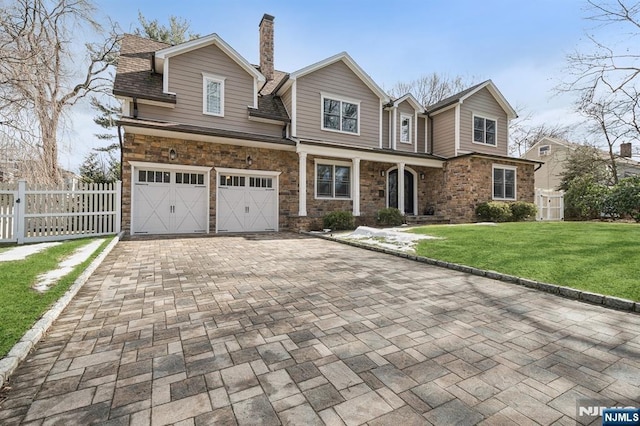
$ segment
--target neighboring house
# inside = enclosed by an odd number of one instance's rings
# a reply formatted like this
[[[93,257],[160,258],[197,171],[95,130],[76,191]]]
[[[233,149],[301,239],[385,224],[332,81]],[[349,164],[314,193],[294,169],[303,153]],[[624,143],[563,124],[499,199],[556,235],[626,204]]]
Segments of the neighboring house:
[[[347,53],[341,53],[291,73],[274,70],[273,17],[265,14],[260,23],[260,66],[253,66],[216,34],[172,46],[128,34],[123,40],[113,93],[123,102],[123,113],[118,125],[124,129],[123,152],[123,228],[130,233],[241,232],[311,229],[321,227],[323,215],[336,210],[352,211],[359,224],[375,224],[375,213],[386,206],[397,207],[408,217],[429,213],[452,222],[474,222],[476,204],[494,199],[534,201],[533,173],[536,162],[507,156],[508,122],[517,115],[493,83],[486,81],[425,109],[411,94],[392,100]]]
[[[543,137],[524,153],[523,158],[545,163],[535,171],[535,187],[538,189],[553,190],[557,190],[561,182],[567,159],[570,153],[575,149],[581,145],[565,141],[561,139],[548,137]],[[631,145],[625,145],[628,149],[627,156],[616,156],[616,165],[619,179],[640,174],[640,162],[636,161],[631,158]],[[606,161],[610,161],[609,152],[598,150],[599,155]]]

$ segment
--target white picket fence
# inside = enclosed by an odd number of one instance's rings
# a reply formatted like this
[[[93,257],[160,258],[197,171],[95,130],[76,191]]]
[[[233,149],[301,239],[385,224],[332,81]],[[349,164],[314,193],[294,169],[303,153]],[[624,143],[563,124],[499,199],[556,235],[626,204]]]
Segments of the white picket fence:
[[[536,219],[539,221],[560,221],[564,220],[564,192],[562,191],[547,190],[541,189],[536,189],[536,205],[538,210]]]
[[[77,184],[57,187],[29,185],[24,180],[17,183],[0,184],[0,242],[15,242],[19,244],[37,242],[62,240],[113,234],[120,232],[121,222],[121,181],[110,184]]]

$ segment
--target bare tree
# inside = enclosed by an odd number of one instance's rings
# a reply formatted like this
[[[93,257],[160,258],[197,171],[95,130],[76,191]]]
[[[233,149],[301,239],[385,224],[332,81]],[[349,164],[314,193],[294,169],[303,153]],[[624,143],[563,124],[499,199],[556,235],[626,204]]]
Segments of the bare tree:
[[[106,92],[111,88],[111,79],[106,70],[115,59],[118,39],[114,32],[102,43],[86,43],[86,66],[80,75],[75,71],[82,60],[73,55],[73,39],[84,28],[100,33],[102,29],[93,17],[95,10],[89,0],[13,0],[0,11],[0,110],[5,118],[1,124],[21,133],[21,139],[37,136],[40,159],[45,175],[52,183],[59,180],[57,156],[58,150],[58,136],[65,113],[79,101],[91,93]]]
[[[509,128],[509,154],[520,157],[537,142],[544,137],[548,137],[568,140],[574,129],[572,125],[556,124],[552,124],[544,123],[535,125],[529,124],[532,118],[532,114],[526,113],[511,121]]]
[[[424,75],[414,80],[407,82],[399,82],[387,90],[391,96],[397,98],[409,93],[413,94],[422,105],[427,106],[432,105],[471,86],[470,78],[466,78],[461,76],[451,77],[439,74],[434,72],[434,73]]]

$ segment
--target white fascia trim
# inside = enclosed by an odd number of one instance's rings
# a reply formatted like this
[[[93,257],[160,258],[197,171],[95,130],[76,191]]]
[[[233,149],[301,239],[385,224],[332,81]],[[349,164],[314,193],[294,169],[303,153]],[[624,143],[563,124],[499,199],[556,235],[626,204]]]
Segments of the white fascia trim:
[[[342,52],[296,71],[290,74],[289,78],[293,80],[316,71],[339,61],[341,61],[351,69],[369,88],[373,92],[385,103],[389,102],[389,97],[383,89],[375,83],[375,82],[350,56],[347,52]]]
[[[157,163],[151,162],[129,161],[128,162],[131,166],[137,168],[152,168],[162,170],[179,170],[199,172],[209,172],[212,168],[212,167],[175,164]]]
[[[164,59],[163,68],[163,93],[167,94],[176,95],[176,93],[174,92],[170,92],[169,89],[169,58]]]
[[[422,113],[424,113],[425,109],[424,108],[416,98],[410,93],[408,93],[396,100],[393,104],[395,107],[399,106],[402,102],[406,101],[411,104],[415,111]]]
[[[454,156],[458,156],[458,153],[460,149],[460,114],[460,103],[458,103],[455,107],[454,135],[455,147]]]
[[[414,133],[413,125],[414,123],[414,116],[410,114],[400,112],[400,117],[400,143],[405,144],[411,144],[413,139],[412,137]],[[408,118],[409,120],[409,140],[407,141],[403,141],[402,138],[402,122],[404,118]]]
[[[292,107],[291,116],[291,137],[297,137],[297,82],[294,80],[291,89],[292,90],[291,97],[291,103]]]
[[[433,168],[442,168],[445,161],[426,158],[420,158],[409,156],[402,156],[364,150],[355,151],[344,148],[331,147],[312,145],[298,144],[296,152],[305,152],[309,155],[320,157],[341,158],[350,161],[355,157],[360,158],[361,161],[368,161],[384,163],[391,163],[395,164],[402,162],[409,165]]]
[[[458,101],[444,108],[438,110],[434,112],[429,112],[430,117],[431,116],[434,116],[450,110],[454,108],[460,104],[460,102]]]
[[[156,58],[165,59],[185,53],[213,44],[215,45],[239,65],[248,73],[259,81],[265,82],[266,78],[234,49],[221,38],[217,34],[213,34],[173,46],[168,47],[160,50],[155,53]]]
[[[320,92],[321,97],[320,114],[320,130],[324,131],[333,132],[339,133],[347,135],[360,136],[361,114],[361,101],[352,98],[348,98],[343,96],[325,92]],[[346,131],[327,128],[324,127],[324,100],[327,99],[358,105],[357,126],[357,132],[350,132]],[[340,113],[340,124],[342,127],[342,107]]]
[[[137,104],[142,104],[161,107],[174,109],[176,107],[176,103],[167,102],[163,102],[138,98],[136,98]],[[125,113],[124,109],[126,104],[128,109],[128,103],[133,101],[133,97],[127,97],[117,96],[116,98],[122,102],[123,111],[122,114],[124,116],[130,116],[129,112]]]
[[[414,123],[414,152],[417,153],[418,151],[418,113],[417,110],[414,114],[414,119],[413,117]]]
[[[392,133],[393,132],[392,119],[393,114],[392,114],[391,110],[387,109],[388,115],[388,142],[387,144],[389,149],[393,148],[392,142],[393,138]]]
[[[393,106],[392,113],[392,125],[393,129],[392,134],[392,150],[396,150],[397,148],[397,108]]]
[[[383,104],[382,99],[379,104],[379,148],[382,149],[383,147],[382,123],[383,121]]]
[[[239,175],[262,176],[271,176],[273,177],[278,176],[283,172],[277,171],[262,170],[246,169],[242,169],[226,168],[216,167],[212,169],[214,169],[217,173],[221,173],[235,175]]]
[[[205,72],[202,72],[203,80],[203,98],[202,96],[203,104],[203,114],[208,115],[220,117],[224,117],[225,83],[225,77]],[[207,79],[220,84],[220,113],[214,113],[207,111]]]

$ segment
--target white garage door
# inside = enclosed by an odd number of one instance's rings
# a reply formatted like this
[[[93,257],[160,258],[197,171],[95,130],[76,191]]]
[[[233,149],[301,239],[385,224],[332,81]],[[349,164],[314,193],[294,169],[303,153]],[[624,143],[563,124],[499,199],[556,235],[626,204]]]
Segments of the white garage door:
[[[278,231],[277,182],[277,177],[273,175],[247,175],[226,172],[218,174],[217,197],[217,232],[255,232]]]
[[[132,217],[132,234],[155,234],[204,233],[208,232],[208,173],[201,170],[172,170],[162,169],[161,166],[148,165],[140,167],[134,167],[134,179]]]

